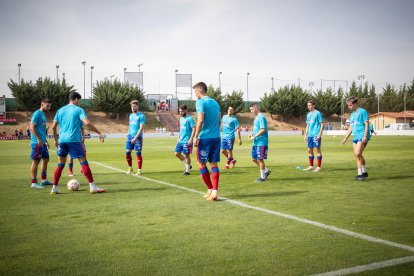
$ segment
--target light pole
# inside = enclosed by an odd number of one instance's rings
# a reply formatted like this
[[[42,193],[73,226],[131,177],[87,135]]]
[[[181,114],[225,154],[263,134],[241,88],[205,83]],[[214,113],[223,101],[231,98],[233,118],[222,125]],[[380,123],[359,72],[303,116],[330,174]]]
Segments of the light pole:
[[[140,71],[140,67],[144,64],[142,63],[138,64],[139,73]]]
[[[272,85],[272,92],[274,92],[274,77],[271,77]]]
[[[112,82],[112,78],[116,75],[111,75],[110,78],[111,84]]]
[[[65,71],[64,73],[63,71],[62,76],[63,81],[65,81]]]
[[[359,78],[357,79],[361,81],[360,83],[361,89],[362,90],[362,80],[365,79],[365,75],[360,75],[356,77]]]
[[[84,68],[84,98],[83,96],[84,100],[86,96],[86,91],[85,93],[86,89],[86,68],[85,70],[86,61],[82,61],[82,64]]]
[[[221,92],[221,76],[222,72],[219,72],[219,86]]]
[[[309,82],[309,86],[311,87],[311,93],[313,93],[313,90],[314,82]]]
[[[176,89],[175,93],[176,91],[176,97],[178,100],[177,91],[177,77],[178,69],[175,69],[175,75]]]
[[[19,63],[18,66],[18,76],[19,86],[21,83],[21,63]]]
[[[93,72],[94,66],[92,66],[90,67],[91,71],[91,96],[92,98],[93,84]]]
[[[124,72],[124,84],[125,82],[125,77],[127,69],[128,68],[123,68]]]
[[[59,65],[56,65],[56,77],[57,83],[59,80],[58,74],[59,66]]]
[[[249,86],[249,82],[248,81],[249,81],[249,77],[250,73],[248,71],[247,75],[247,90],[246,94],[247,100],[247,104],[249,102],[248,91]]]

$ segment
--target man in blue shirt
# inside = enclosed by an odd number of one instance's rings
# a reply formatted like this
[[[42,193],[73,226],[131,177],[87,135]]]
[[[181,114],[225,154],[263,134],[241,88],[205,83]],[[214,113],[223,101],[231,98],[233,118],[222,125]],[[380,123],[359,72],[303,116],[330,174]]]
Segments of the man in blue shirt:
[[[85,151],[81,141],[81,127],[82,123],[90,129],[98,134],[101,142],[104,143],[104,137],[101,133],[88,119],[84,110],[80,107],[79,107],[81,96],[78,92],[71,92],[69,96],[69,104],[64,106],[58,110],[55,116],[54,121],[52,126],[54,139],[54,143],[57,148],[58,164],[54,174],[53,188],[52,189],[51,194],[59,194],[58,187],[58,183],[65,165],[68,153],[74,159],[78,158],[82,167],[82,170],[89,183],[89,189],[92,194],[105,192],[105,190],[97,187],[94,182],[93,176],[85,156]],[[59,124],[59,137],[57,131],[57,127]]]
[[[321,151],[321,138],[323,131],[323,127],[324,125],[321,113],[315,109],[315,103],[312,99],[307,102],[307,107],[309,111],[307,115],[306,122],[307,126],[306,127],[304,141],[308,144],[309,167],[303,170],[307,171],[314,170],[312,172],[317,172],[321,171],[322,154]],[[313,170],[314,156],[313,148],[315,148],[317,156],[317,164],[318,162],[317,169]]]
[[[203,196],[210,201],[214,201],[218,199],[218,194],[219,174],[218,163],[220,160],[220,108],[217,102],[213,99],[207,96],[207,87],[204,82],[200,82],[193,86],[197,99],[196,103],[197,119],[196,129],[194,137],[194,145],[197,149],[196,153],[197,155],[197,161],[201,176],[207,188],[207,193]],[[210,174],[206,166],[207,161],[210,163],[212,174],[212,179],[210,179]]]
[[[252,151],[252,161],[258,165],[260,170],[260,177],[255,181],[259,183],[263,182],[267,179],[271,172],[266,166],[264,160],[267,159],[268,145],[268,130],[267,121],[264,115],[260,111],[260,109],[257,103],[252,103],[250,106],[250,111],[256,116],[254,120],[253,127],[253,133],[249,135],[249,139],[253,142]]]
[[[370,138],[369,127],[369,116],[366,110],[359,106],[357,97],[352,97],[347,100],[347,106],[352,112],[350,116],[350,126],[346,135],[341,142],[344,146],[348,138],[352,133],[354,138],[353,141],[353,147],[358,173],[358,175],[354,177],[355,180],[362,181],[369,176],[366,167],[366,163],[364,158],[362,154],[367,145]]]
[[[44,185],[51,185],[52,183],[47,180],[47,167],[49,160],[48,146],[46,130],[46,119],[45,112],[49,111],[51,107],[51,102],[48,98],[44,98],[41,103],[41,107],[33,113],[31,120],[30,127],[31,133],[30,137],[31,141],[31,147],[32,149],[30,157],[32,161],[31,170],[31,175],[32,179],[31,188],[44,188],[43,184]],[[37,178],[38,166],[41,158],[42,159],[41,178],[41,186],[37,182]]]
[[[142,175],[142,169],[143,159],[141,154],[143,143],[143,136],[144,128],[146,121],[145,115],[138,111],[139,107],[139,103],[136,99],[130,102],[132,112],[129,116],[129,127],[126,144],[126,159],[129,167],[127,173],[127,174],[131,174],[133,172],[132,163],[132,158],[131,154],[132,150],[136,150],[137,162],[138,169],[136,175]]]
[[[228,115],[223,115],[221,122],[222,139],[221,143],[222,153],[226,156],[227,160],[224,169],[228,169],[231,162],[233,169],[237,161],[233,157],[233,148],[235,137],[235,131],[237,131],[239,145],[242,144],[239,126],[238,120],[234,115],[234,109],[232,106],[228,106]]]
[[[185,167],[185,171],[184,171],[183,175],[190,175],[190,169],[192,168],[190,155],[192,152],[194,133],[195,135],[195,124],[194,120],[191,115],[187,113],[187,106],[182,104],[179,108],[179,112],[181,116],[180,121],[180,132],[177,143],[176,147],[175,152],[176,157],[180,159],[184,163]]]

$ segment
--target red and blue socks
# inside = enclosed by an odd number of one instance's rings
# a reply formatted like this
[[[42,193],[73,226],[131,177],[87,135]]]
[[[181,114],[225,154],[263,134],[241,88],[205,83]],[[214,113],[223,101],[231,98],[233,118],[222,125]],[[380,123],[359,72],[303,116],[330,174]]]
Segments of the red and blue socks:
[[[309,164],[312,168],[313,167],[314,161],[314,156],[309,156]]]
[[[86,160],[80,163],[81,164],[83,173],[87,179],[89,183],[93,183],[94,182],[93,178],[92,173],[88,164],[88,161]]]
[[[321,167],[322,160],[322,156],[317,156],[317,159],[318,167]]]
[[[210,178],[210,174],[207,168],[208,167],[204,167],[199,170],[202,178],[205,184],[209,190],[213,189],[213,185]]]
[[[126,159],[129,167],[132,167],[132,161],[131,152],[126,152]]]
[[[141,152],[136,152],[137,157],[137,161],[138,169],[141,170],[143,162],[143,158],[142,157]]]
[[[57,186],[63,170],[65,166],[65,164],[59,163],[58,164],[56,169],[55,169],[53,181],[53,185],[56,186]]]
[[[220,175],[219,170],[217,166],[211,168],[212,174],[212,182],[213,190],[218,190],[219,180]]]

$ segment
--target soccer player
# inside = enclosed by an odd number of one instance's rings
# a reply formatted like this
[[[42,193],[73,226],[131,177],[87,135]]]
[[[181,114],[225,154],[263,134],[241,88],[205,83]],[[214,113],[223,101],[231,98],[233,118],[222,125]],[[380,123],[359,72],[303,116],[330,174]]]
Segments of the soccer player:
[[[359,106],[357,97],[352,97],[347,100],[347,106],[352,112],[350,116],[350,127],[346,135],[342,140],[342,144],[345,145],[347,140],[352,133],[354,138],[353,141],[353,147],[358,173],[358,175],[354,177],[355,180],[362,181],[369,176],[366,167],[366,163],[364,158],[362,154],[367,145],[370,138],[369,127],[369,116],[366,110]]]
[[[221,143],[222,153],[226,156],[227,160],[224,169],[228,169],[231,162],[233,169],[237,161],[233,157],[233,149],[235,137],[235,131],[237,131],[239,145],[242,145],[241,137],[238,120],[234,115],[234,109],[232,106],[228,106],[228,115],[223,115],[221,122],[222,139]]]
[[[312,170],[315,172],[320,172],[321,170],[322,157],[321,148],[321,139],[324,127],[324,125],[321,113],[315,109],[315,103],[312,99],[307,102],[307,107],[309,111],[307,115],[306,122],[307,126],[306,127],[304,141],[307,142],[308,147],[309,167],[303,170],[308,171]],[[313,148],[315,148],[317,156],[317,169],[313,170],[314,160],[314,153]]]
[[[369,128],[370,136],[372,136],[372,134],[376,135],[377,134],[374,129],[374,127],[372,123],[369,123]]]
[[[47,98],[43,98],[39,109],[33,113],[31,120],[30,126],[31,134],[30,136],[31,140],[31,147],[32,149],[30,157],[32,161],[31,170],[31,175],[32,179],[31,188],[44,188],[44,185],[51,185],[52,183],[47,180],[47,167],[49,160],[48,146],[46,131],[46,119],[45,112],[49,111],[51,107],[51,101]],[[42,158],[41,179],[41,185],[38,184],[37,179],[38,166],[40,161]]]
[[[69,155],[68,167],[69,171],[69,177],[73,177],[74,176],[73,169],[73,158]],[[85,159],[86,157],[86,147],[84,142],[85,140],[85,135],[83,125],[83,123],[81,123],[81,137],[82,137],[81,141],[83,148],[85,152]],[[82,169],[80,172],[83,173]]]
[[[190,155],[192,152],[193,143],[193,139],[195,134],[195,124],[194,120],[191,115],[187,113],[187,106],[182,104],[179,108],[179,112],[181,116],[180,121],[180,132],[177,143],[176,147],[175,152],[176,157],[180,159],[184,163],[185,167],[185,171],[184,171],[183,175],[190,175],[190,169],[192,168]]]
[[[196,103],[197,121],[194,139],[194,145],[197,149],[196,154],[198,167],[203,180],[208,190],[204,196],[208,201],[214,201],[218,199],[219,172],[218,163],[220,160],[220,108],[217,102],[213,99],[207,96],[207,85],[203,82],[199,82],[193,86],[197,99]],[[210,179],[210,173],[206,165],[209,161],[211,168],[212,176]]]
[[[104,143],[104,137],[101,133],[88,119],[84,110],[80,107],[79,107],[81,96],[78,92],[71,92],[69,96],[69,104],[64,106],[58,110],[55,116],[54,121],[52,126],[55,146],[59,148],[57,150],[58,160],[58,164],[54,174],[53,188],[52,189],[51,194],[59,194],[58,187],[58,183],[65,165],[67,156],[69,153],[72,158],[78,158],[82,167],[82,170],[89,183],[89,189],[91,194],[105,192],[105,190],[97,187],[94,182],[93,176],[87,160],[85,156],[85,151],[81,142],[81,122],[91,130],[97,133],[101,142]],[[59,140],[58,142],[57,127],[59,125]]]
[[[250,106],[250,111],[256,116],[254,120],[253,129],[253,133],[249,135],[249,139],[253,142],[252,151],[252,161],[258,165],[260,170],[260,177],[255,181],[258,183],[264,182],[267,179],[271,172],[266,166],[264,160],[267,159],[268,145],[268,130],[267,121],[264,115],[260,111],[260,109],[257,103],[252,103]]]
[[[133,173],[132,160],[131,151],[134,150],[136,151],[138,169],[136,175],[142,175],[142,169],[143,159],[141,154],[143,143],[143,133],[146,120],[145,115],[138,111],[139,107],[139,103],[137,100],[133,100],[130,104],[132,113],[129,116],[129,127],[127,139],[126,144],[126,159],[129,167],[127,173],[128,174]]]

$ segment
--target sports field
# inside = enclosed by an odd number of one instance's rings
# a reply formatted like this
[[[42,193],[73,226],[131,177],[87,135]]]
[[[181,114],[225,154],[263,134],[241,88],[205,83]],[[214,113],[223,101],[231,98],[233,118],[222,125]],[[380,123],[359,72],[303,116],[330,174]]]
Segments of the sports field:
[[[143,154],[143,177],[125,174],[126,168],[124,139],[111,139],[100,145],[97,140],[87,141],[88,158],[97,185],[108,190],[103,194],[88,194],[86,180],[79,172],[79,163],[75,162],[75,178],[81,181],[81,192],[67,192],[65,185],[69,179],[66,167],[60,182],[61,195],[49,195],[50,188],[35,190],[30,188],[30,166],[28,141],[1,141],[0,146],[0,275],[9,275],[247,275],[309,275],[345,269],[344,274],[362,271],[362,275],[414,275],[414,137],[373,137],[365,152],[369,177],[361,182],[352,180],[356,173],[351,144],[340,146],[341,137],[324,137],[322,142],[323,158],[323,171],[319,173],[297,171],[295,166],[307,167],[306,145],[301,137],[271,137],[267,164],[272,172],[268,180],[261,184],[253,182],[259,175],[258,168],[249,160],[251,143],[244,139],[245,145],[235,146],[236,168],[225,171],[221,169],[219,192],[223,199],[214,203],[203,200],[204,184],[195,168],[190,176],[182,176],[184,165],[174,157],[175,139],[145,139]],[[51,152],[51,159],[48,176],[51,181],[57,161],[55,152]]]

